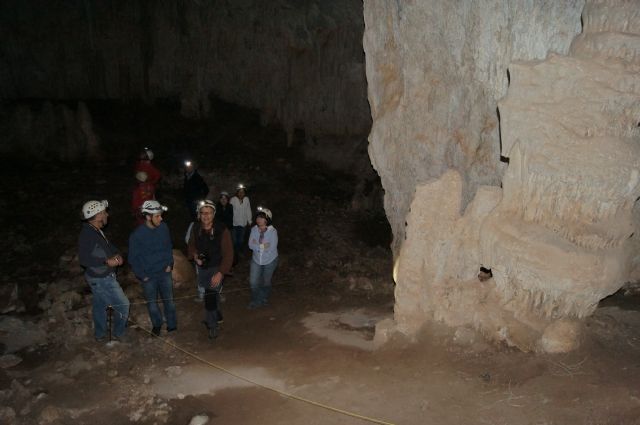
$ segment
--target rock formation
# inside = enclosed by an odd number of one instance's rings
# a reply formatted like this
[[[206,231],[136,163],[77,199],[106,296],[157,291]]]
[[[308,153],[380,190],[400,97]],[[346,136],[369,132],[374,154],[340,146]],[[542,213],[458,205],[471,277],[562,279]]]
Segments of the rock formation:
[[[385,207],[395,238],[393,247],[396,256],[405,237],[405,221],[416,185],[440,176],[449,168],[456,168],[463,177],[463,207],[471,200],[479,184],[499,185],[503,167],[498,159],[500,154],[497,101],[506,94],[508,83],[507,67],[515,60],[544,59],[549,52],[567,53],[572,39],[580,32],[580,15],[584,0],[571,0],[559,2],[509,2],[490,0],[467,2],[365,0],[364,5],[365,27],[364,41],[369,99],[373,123],[369,139],[369,155],[386,191]]]
[[[3,135],[3,142],[0,146],[0,152],[6,154],[18,154],[29,158],[50,159],[69,161],[85,158],[100,158],[100,141],[93,128],[93,120],[85,102],[78,102],[75,110],[71,108],[65,103],[31,101],[4,105],[0,110],[0,130]]]
[[[562,352],[576,348],[580,338],[580,319],[592,313],[600,299],[616,291],[632,274],[637,244],[631,236],[639,229],[634,219],[634,205],[640,194],[640,72],[640,5],[639,1],[604,0],[587,2],[583,12],[584,32],[574,40],[568,56],[552,53],[544,60],[512,63],[509,68],[511,80],[507,96],[500,103],[501,154],[510,161],[502,180],[502,188],[480,187],[464,213],[464,172],[448,171],[438,179],[418,185],[407,219],[407,240],[402,244],[396,265],[396,323],[399,330],[412,336],[427,320],[440,320],[453,326],[472,325],[490,338],[527,350]],[[481,264],[492,269],[493,279],[481,282],[474,278]]]
[[[283,126],[292,144],[296,128],[302,130],[307,139],[319,142],[347,136],[364,141],[370,128],[371,119],[366,98],[366,83],[361,39],[363,31],[361,0],[322,0],[299,2],[294,0],[192,1],[151,3],[142,0],[105,2],[90,0],[44,6],[36,1],[12,0],[0,4],[0,96],[4,99],[144,99],[149,102],[169,98],[179,102],[183,115],[195,118],[205,117],[210,111],[209,97],[214,96],[238,105],[259,110],[264,124],[272,122]]]

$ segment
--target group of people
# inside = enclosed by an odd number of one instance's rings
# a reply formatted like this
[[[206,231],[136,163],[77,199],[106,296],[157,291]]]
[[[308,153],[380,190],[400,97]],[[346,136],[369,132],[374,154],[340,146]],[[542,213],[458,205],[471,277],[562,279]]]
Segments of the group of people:
[[[185,165],[184,188],[186,205],[193,220],[186,237],[188,257],[196,266],[198,291],[204,303],[205,313],[204,323],[211,339],[216,338],[222,317],[220,294],[225,276],[230,276],[244,249],[246,227],[254,222],[249,198],[243,185],[239,185],[232,199],[227,192],[221,192],[217,204],[207,198],[209,188],[192,163],[187,161]],[[177,317],[173,294],[173,247],[168,226],[163,222],[163,213],[168,210],[155,199],[155,189],[162,176],[152,163],[153,153],[145,147],[136,164],[135,176],[139,183],[134,191],[132,205],[136,226],[129,238],[128,261],[136,277],[141,282],[154,336],[159,336],[164,323],[169,334],[177,329]],[[108,201],[90,200],[82,206],[83,224],[79,239],[79,260],[85,271],[85,276],[93,295],[94,336],[99,342],[107,337],[108,327],[107,321],[108,309],[112,309],[113,325],[112,339],[120,340],[124,338],[129,312],[129,302],[117,280],[116,270],[125,263],[119,251],[108,239],[103,230],[108,222]],[[259,207],[255,216],[255,222],[248,239],[248,246],[251,251],[250,274],[251,301],[248,308],[253,309],[268,305],[272,276],[278,264],[278,234],[272,223],[271,210]],[[162,300],[164,313],[159,309],[158,296]]]

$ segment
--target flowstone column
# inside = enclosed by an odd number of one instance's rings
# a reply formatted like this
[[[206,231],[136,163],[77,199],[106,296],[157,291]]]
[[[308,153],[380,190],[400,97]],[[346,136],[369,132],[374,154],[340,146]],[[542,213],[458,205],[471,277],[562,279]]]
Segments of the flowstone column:
[[[481,186],[461,215],[464,178],[460,172],[452,170],[417,186],[406,219],[406,234],[393,273],[397,284],[394,322],[385,321],[376,328],[376,342],[381,343],[395,330],[411,337],[418,336],[421,326],[433,320],[455,327],[473,327],[486,337],[526,351],[567,352],[579,346],[582,319],[592,313],[600,300],[620,288],[632,275],[632,267],[637,258],[639,225],[634,220],[634,208],[640,193],[640,0],[589,1],[583,11],[584,32],[575,39],[568,55],[550,54],[545,60],[517,62],[510,65],[510,86],[500,105],[501,154],[510,160],[500,188]],[[480,282],[476,276],[481,265],[492,269],[493,279]]]
[[[481,233],[481,261],[492,268],[495,284],[508,311],[523,325],[527,336],[518,338],[524,348],[548,351],[565,351],[576,346],[578,320],[592,313],[600,300],[616,291],[629,275],[632,252],[630,238],[634,231],[632,209],[640,194],[640,20],[638,1],[589,1],[583,13],[584,31],[573,43],[570,56],[551,55],[546,61],[513,64],[510,68],[510,85],[507,96],[500,103],[502,155],[509,158],[509,167],[503,179],[503,197],[501,202],[483,223]],[[574,324],[565,328],[571,331],[557,332],[555,323],[560,320]]]

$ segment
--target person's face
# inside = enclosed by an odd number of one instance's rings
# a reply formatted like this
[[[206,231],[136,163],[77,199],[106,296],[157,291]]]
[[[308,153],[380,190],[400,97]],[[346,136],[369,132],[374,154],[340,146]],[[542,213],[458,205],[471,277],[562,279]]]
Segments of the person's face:
[[[200,220],[201,224],[205,227],[210,227],[213,222],[214,214],[213,209],[209,207],[203,207],[200,211]]]
[[[100,229],[106,226],[108,222],[108,213],[105,209],[95,215],[91,222],[94,226]]]
[[[245,190],[243,189],[241,189],[237,191],[237,196],[239,199],[243,199],[245,196]]]
[[[228,198],[226,196],[222,196],[221,195],[220,200],[221,205],[226,206],[228,202]]]
[[[260,216],[256,218],[256,224],[257,224],[259,228],[263,229],[267,227],[267,222],[266,218]]]
[[[153,228],[157,228],[162,222],[163,221],[162,214],[160,213],[159,213],[151,215],[147,215],[146,218],[148,225]]]

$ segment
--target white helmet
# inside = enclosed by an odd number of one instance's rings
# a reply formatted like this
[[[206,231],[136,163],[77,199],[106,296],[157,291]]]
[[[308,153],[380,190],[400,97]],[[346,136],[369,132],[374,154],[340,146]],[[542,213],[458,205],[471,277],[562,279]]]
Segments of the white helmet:
[[[148,176],[146,172],[142,171],[140,171],[136,173],[135,177],[139,182],[143,182],[147,181]]]
[[[153,151],[146,147],[144,148],[144,152],[145,152],[147,157],[149,160],[153,160],[154,156],[154,155]]]
[[[272,220],[272,214],[271,210],[260,206],[258,206],[257,209],[257,215],[258,213],[262,213],[270,220]]]
[[[143,204],[141,208],[141,211],[144,215],[145,213],[150,214],[158,214],[166,211],[169,209],[165,206],[161,205],[158,201],[154,200],[148,200],[143,203]]]
[[[245,190],[246,192],[246,186],[244,184],[240,183],[236,186],[236,193],[241,190]]]
[[[216,208],[215,203],[208,199],[206,199],[199,202],[196,211],[199,219],[201,209],[207,207],[212,209],[215,216]]]
[[[106,200],[99,201],[95,200],[92,200],[87,202],[83,205],[82,209],[83,219],[87,220],[93,217],[97,214],[105,210],[108,206],[108,201]]]

